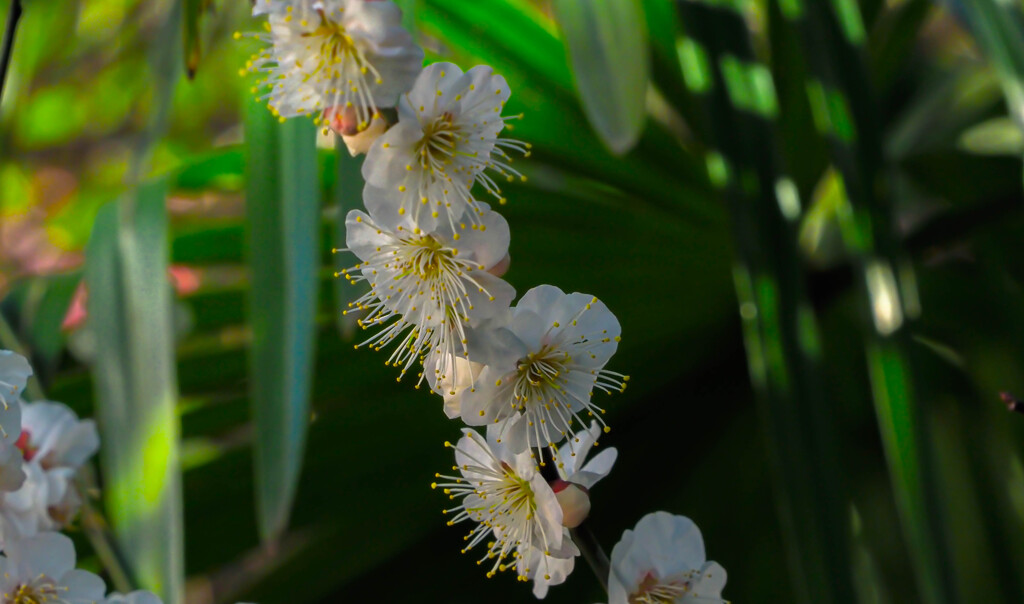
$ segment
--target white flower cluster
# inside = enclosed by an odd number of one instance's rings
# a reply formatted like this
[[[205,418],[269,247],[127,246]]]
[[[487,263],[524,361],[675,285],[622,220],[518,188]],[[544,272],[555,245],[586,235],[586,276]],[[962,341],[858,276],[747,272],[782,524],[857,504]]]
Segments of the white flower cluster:
[[[76,480],[78,470],[98,451],[99,439],[93,420],[80,420],[74,412],[63,404],[46,401],[27,403],[20,399],[32,370],[26,358],[10,351],[0,350],[0,551],[0,601],[18,603],[66,602],[77,604],[159,604],[161,600],[151,593],[140,591],[125,595],[113,593],[107,596],[104,581],[93,573],[75,569],[75,549],[70,539],[57,531],[71,526],[83,501]]]
[[[306,114],[344,136],[352,154],[365,150],[363,210],[352,210],[346,217],[346,248],[359,262],[337,274],[369,289],[345,311],[359,313],[358,325],[374,333],[355,348],[389,349],[386,364],[399,368],[399,380],[411,371],[443,398],[446,415],[485,429],[486,436],[468,427],[455,445],[455,475],[438,475],[434,485],[458,504],[447,510],[449,524],[470,523],[464,553],[478,547],[489,576],[507,570],[532,583],[538,599],[569,575],[580,552],[570,531],[584,521],[590,509],[589,490],[610,471],[618,454],[611,448],[585,462],[599,435],[609,431],[602,408],[592,400],[595,389],[607,393],[624,390],[629,377],[606,368],[620,341],[619,321],[597,297],[544,285],[528,290],[513,307],[516,291],[501,278],[509,265],[510,230],[505,219],[477,197],[474,188],[504,205],[501,181],[527,180],[513,165],[515,155],[530,156],[530,144],[502,136],[520,116],[503,112],[511,93],[508,82],[486,65],[465,71],[450,63],[434,63],[420,70],[423,53],[400,26],[400,12],[390,0],[256,0],[254,15],[268,15],[265,32],[254,35],[267,44],[246,67],[266,75],[255,89],[281,119]],[[652,535],[644,521],[615,548],[611,598],[614,603],[719,602],[726,575],[717,565],[705,565],[699,531],[687,520],[661,513],[653,517],[661,524],[686,521],[692,529]],[[393,107],[393,116],[386,120],[379,109]]]

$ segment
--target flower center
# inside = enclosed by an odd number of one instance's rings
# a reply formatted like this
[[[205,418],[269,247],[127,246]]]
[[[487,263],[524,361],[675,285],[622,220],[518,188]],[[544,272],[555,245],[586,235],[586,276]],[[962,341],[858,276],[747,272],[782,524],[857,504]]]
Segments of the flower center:
[[[314,31],[302,34],[303,37],[323,37],[320,48],[320,68],[341,62],[347,54],[356,54],[355,46],[352,39],[347,33],[344,26],[326,16],[323,10],[318,10],[321,20],[320,24]]]
[[[424,127],[424,135],[418,144],[416,150],[422,168],[431,173],[444,173],[446,164],[452,164],[452,159],[457,153],[457,144],[461,138],[460,129],[450,112],[445,112]]]
[[[525,511],[527,520],[531,518],[536,508],[533,492],[529,481],[522,478],[506,463],[502,462],[501,466],[504,472],[504,476],[499,485],[490,494],[500,497],[507,511],[513,513],[521,513]],[[480,492],[481,496],[487,498],[487,494]]]
[[[301,37],[310,41],[307,51],[315,51],[317,57],[315,67],[305,75],[302,81],[324,84],[321,119],[328,119],[330,114],[342,107],[355,109],[358,131],[364,130],[377,112],[376,106],[370,87],[374,83],[378,85],[383,82],[382,78],[341,22],[327,15],[322,9],[317,9],[321,23],[314,29],[302,32]],[[295,61],[296,67],[303,69],[302,63]]]
[[[571,362],[571,357],[567,352],[546,344],[539,352],[529,354],[518,362],[516,381],[513,396],[520,404],[520,410],[528,401],[542,402],[549,398],[545,395],[548,388],[562,390],[562,386],[558,382],[568,371],[567,367]]]
[[[19,585],[17,590],[12,594],[4,594],[3,604],[43,604],[47,602],[61,601],[57,594],[63,590],[55,585],[46,577],[41,575],[40,577],[28,583]]]
[[[690,587],[689,581],[682,584],[660,584],[656,578],[648,574],[640,584],[637,591],[630,596],[628,602],[630,604],[670,604],[674,602],[688,591]]]
[[[453,259],[453,250],[446,248],[434,238],[429,236],[425,236],[420,238],[408,240],[400,255],[404,256],[400,264],[403,269],[403,275],[416,275],[425,282],[432,283],[444,277],[446,272],[457,268],[456,263]]]
[[[36,454],[38,448],[31,446],[31,436],[28,430],[23,429],[14,445],[22,452],[25,461],[32,461]]]

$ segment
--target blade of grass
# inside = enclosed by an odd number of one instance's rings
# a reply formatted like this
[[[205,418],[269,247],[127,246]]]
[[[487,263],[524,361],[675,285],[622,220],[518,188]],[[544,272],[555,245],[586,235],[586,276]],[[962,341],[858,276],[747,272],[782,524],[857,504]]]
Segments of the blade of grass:
[[[295,119],[280,124],[263,105],[250,100],[246,112],[248,255],[251,283],[248,311],[252,334],[250,353],[250,389],[255,430],[255,474],[258,526],[263,541],[274,541],[286,528],[296,493],[309,420],[309,402],[314,352],[320,224],[320,200],[314,125],[309,120]]]
[[[883,155],[877,111],[863,57],[864,27],[855,1],[835,0],[830,3],[799,3],[802,9],[785,13],[802,40],[814,80],[807,85],[820,116],[819,127],[829,138],[832,158],[840,173],[851,209],[840,213],[844,241],[859,267],[864,309],[874,327],[868,331],[866,350],[876,410],[889,467],[890,477],[923,599],[934,604],[955,602],[959,600],[939,474],[928,416],[921,405],[908,349],[909,323],[918,313],[912,267],[905,260],[894,232],[890,205],[885,199]]]
[[[820,334],[806,295],[801,261],[796,244],[796,221],[801,209],[796,187],[775,162],[774,122],[779,110],[770,71],[755,60],[745,20],[733,9],[682,0],[678,4],[687,36],[681,46],[691,58],[685,80],[693,91],[702,95],[714,138],[707,145],[718,152],[709,154],[709,171],[730,205],[740,260],[735,270],[735,284],[743,323],[751,378],[759,399],[775,474],[777,505],[787,543],[792,579],[800,601],[811,603],[853,603],[856,597],[852,587],[847,503],[837,449],[843,441],[821,382]]]
[[[181,481],[178,456],[179,428],[176,410],[177,391],[173,344],[172,303],[167,274],[168,244],[163,182],[140,186],[132,202],[126,200],[104,207],[97,217],[87,251],[86,280],[90,293],[88,304],[90,328],[99,342],[93,371],[102,444],[100,458],[105,480],[105,496],[112,523],[138,584],[161,594],[165,602],[184,601],[183,525],[181,503]],[[119,205],[133,203],[132,228],[124,226]]]

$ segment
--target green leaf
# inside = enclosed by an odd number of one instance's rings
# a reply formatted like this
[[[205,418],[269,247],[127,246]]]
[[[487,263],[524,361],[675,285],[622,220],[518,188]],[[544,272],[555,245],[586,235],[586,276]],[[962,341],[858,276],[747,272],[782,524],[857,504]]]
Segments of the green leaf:
[[[778,515],[784,533],[790,572],[799,602],[846,604],[855,601],[851,575],[846,479],[837,469],[844,436],[835,417],[822,378],[822,335],[807,294],[795,229],[800,203],[796,187],[775,160],[774,84],[766,68],[757,62],[746,20],[731,7],[695,2],[680,2],[680,15],[692,47],[700,47],[707,60],[691,64],[711,66],[710,77],[690,89],[701,93],[713,136],[708,161],[731,211],[738,258],[733,274],[744,332],[750,378],[760,402],[774,481]]]
[[[65,337],[62,331],[62,325],[81,278],[79,273],[57,276],[47,279],[43,286],[45,290],[38,301],[38,305],[33,308],[31,325],[32,341],[35,352],[49,363],[55,362],[63,349]]]
[[[175,405],[178,396],[173,345],[172,303],[167,271],[168,242],[164,184],[159,182],[141,186],[136,193],[106,206],[99,212],[87,251],[86,280],[90,293],[88,305],[90,327],[98,341],[93,373],[102,443],[100,460],[104,475],[106,504],[113,526],[139,585],[161,594],[165,602],[184,602],[183,526],[179,458],[179,428]]]
[[[589,121],[604,143],[616,154],[624,154],[634,147],[643,129],[646,116],[646,96],[649,79],[649,63],[646,24],[642,5],[634,0],[606,0],[599,2],[588,0],[555,0],[553,5],[565,39],[580,100]]]
[[[964,15],[977,43],[987,55],[1000,79],[1011,115],[1024,128],[1024,28],[1019,7],[1015,8],[1009,3],[995,0],[972,0],[968,2],[946,0],[946,4],[951,4]]]
[[[866,350],[876,413],[888,464],[889,476],[923,600],[934,604],[958,602],[956,568],[949,538],[949,517],[943,500],[929,417],[923,404],[927,382],[915,379],[916,368],[909,350],[911,323],[920,313],[915,295],[915,274],[894,232],[890,192],[882,177],[886,170],[878,111],[865,64],[862,34],[857,33],[861,18],[856,4],[839,0],[830,7],[825,3],[808,3],[805,13],[794,19],[814,76],[816,96],[827,97],[831,126],[831,153],[851,209],[837,214],[848,253],[854,258],[860,277],[860,305],[865,315],[873,319],[873,328],[866,331]]]
[[[999,155],[1020,156],[1024,151],[1024,133],[1010,117],[997,117],[973,126],[962,134],[959,141],[959,146],[968,152],[980,155]]]
[[[309,402],[314,346],[314,323],[318,282],[320,202],[315,128],[309,120],[295,119],[280,124],[263,105],[249,101],[246,114],[248,253],[251,281],[248,309],[252,333],[250,356],[250,389],[255,427],[255,475],[259,531],[265,541],[276,539],[287,526],[302,462],[309,417]]]

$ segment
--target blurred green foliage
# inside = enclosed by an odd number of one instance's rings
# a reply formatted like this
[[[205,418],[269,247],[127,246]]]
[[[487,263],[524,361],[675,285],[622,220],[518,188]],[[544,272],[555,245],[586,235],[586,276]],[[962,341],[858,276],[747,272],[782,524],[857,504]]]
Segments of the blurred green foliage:
[[[593,492],[593,524],[607,550],[646,512],[661,509],[693,517],[704,533],[709,555],[730,571],[726,595],[733,602],[795,602],[808,586],[795,563],[806,543],[833,544],[853,566],[829,569],[855,589],[836,598],[861,602],[1021,602],[1024,595],[1024,418],[1007,414],[996,393],[1024,393],[1024,267],[1020,124],[1015,101],[1021,15],[1013,3],[849,0],[811,4],[794,0],[734,2],[643,0],[652,89],[631,91],[648,109],[637,146],[621,157],[612,154],[589,123],[554,12],[544,0],[406,0],[429,59],[492,65],[510,81],[516,137],[533,143],[535,153],[519,167],[531,180],[507,186],[513,264],[507,277],[520,293],[542,282],[599,296],[620,318],[625,336],[611,368],[632,375],[630,390],[607,403],[612,432],[600,441],[621,451],[616,468]],[[442,498],[428,488],[432,476],[452,463],[441,442],[458,434],[436,397],[395,380],[382,355],[351,349],[359,337],[337,316],[347,288],[332,278],[339,215],[360,203],[344,176],[355,172],[326,136],[301,169],[317,177],[305,202],[320,210],[317,280],[309,432],[290,525],[270,551],[260,545],[253,479],[252,370],[248,357],[255,326],[275,306],[245,305],[258,283],[246,246],[246,158],[242,122],[251,82],[236,75],[254,48],[230,34],[257,28],[246,3],[187,1],[182,62],[196,67],[174,87],[166,131],[153,145],[145,178],[167,178],[175,340],[188,601],[332,602],[370,596],[380,601],[523,602],[530,590],[503,576],[488,581],[470,557],[458,555],[464,533],[444,526]],[[20,29],[0,115],[0,309],[33,357],[47,395],[89,415],[108,402],[96,399],[90,370],[107,338],[99,322],[70,316],[96,214],[125,193],[138,136],[159,108],[149,44],[162,23],[150,3],[133,0],[29,0]],[[914,484],[892,480],[884,442],[927,460],[929,486],[909,499],[930,519],[907,534],[896,510]],[[881,258],[899,284],[902,322],[894,341],[879,332],[874,262]],[[881,393],[879,364],[906,369],[915,398],[888,389],[903,410],[882,438],[874,400]],[[781,331],[766,329],[764,289],[748,299],[736,267],[779,287]],[[598,585],[580,560],[576,571],[548,602],[601,602]],[[783,379],[798,380],[789,391],[759,382],[751,324]],[[911,554],[930,538],[949,556],[948,582],[928,574],[939,567]],[[729,28],[712,47],[707,22]],[[831,542],[799,525],[822,521]]]

